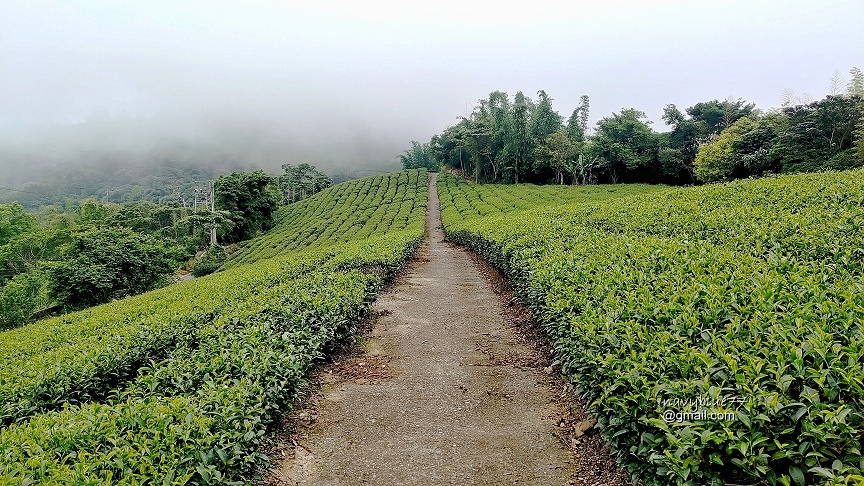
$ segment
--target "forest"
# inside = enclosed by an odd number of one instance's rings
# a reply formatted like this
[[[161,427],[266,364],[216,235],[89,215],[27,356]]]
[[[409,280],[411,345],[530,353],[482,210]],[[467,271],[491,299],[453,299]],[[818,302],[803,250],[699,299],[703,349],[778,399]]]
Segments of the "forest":
[[[672,104],[665,105],[662,116],[667,131],[655,131],[645,113],[633,108],[625,108],[599,120],[593,128],[588,126],[590,100],[586,94],[567,119],[553,108],[551,96],[541,89],[533,100],[520,91],[511,99],[507,93],[494,91],[476,105],[471,114],[424,143],[415,142],[399,157],[404,168],[426,167],[431,170],[447,165],[478,182],[499,183],[552,183],[561,184],[640,183],[683,185],[722,181],[773,174],[852,169],[864,165],[864,72],[853,67],[849,83],[821,100],[804,103],[802,99],[786,95],[782,108],[765,111],[740,98],[699,102],[683,110]]]

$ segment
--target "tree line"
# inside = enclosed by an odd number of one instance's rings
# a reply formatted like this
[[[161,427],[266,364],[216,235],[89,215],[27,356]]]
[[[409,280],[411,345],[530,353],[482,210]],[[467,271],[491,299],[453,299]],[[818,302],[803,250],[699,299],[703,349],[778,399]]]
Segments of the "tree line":
[[[20,203],[0,204],[0,330],[29,322],[42,309],[58,311],[79,309],[153,289],[170,283],[173,275],[189,269],[197,276],[212,272],[220,266],[230,248],[223,247],[251,238],[273,226],[276,209],[310,196],[330,186],[330,179],[313,166],[284,164],[282,174],[274,176],[261,171],[235,172],[217,177],[213,183],[212,204],[185,204],[177,200],[162,204],[146,201],[119,204],[88,198],[58,206],[51,205],[29,213]],[[210,233],[215,228],[218,244],[211,245]]]
[[[669,131],[654,131],[644,112],[629,107],[602,119],[589,131],[589,96],[582,96],[579,104],[566,119],[552,108],[552,98],[542,89],[534,101],[520,91],[512,98],[502,91],[494,91],[474,107],[473,112],[425,143],[415,142],[399,158],[404,168],[426,167],[431,170],[449,167],[478,182],[501,183],[523,182],[568,184],[635,183],[694,184],[770,174],[849,169],[864,165],[864,75],[859,68],[852,68],[850,81],[844,89],[815,102],[794,104],[790,98],[780,109],[762,111],[743,99],[712,100],[698,103],[683,110],[672,104],[665,106],[662,118]]]

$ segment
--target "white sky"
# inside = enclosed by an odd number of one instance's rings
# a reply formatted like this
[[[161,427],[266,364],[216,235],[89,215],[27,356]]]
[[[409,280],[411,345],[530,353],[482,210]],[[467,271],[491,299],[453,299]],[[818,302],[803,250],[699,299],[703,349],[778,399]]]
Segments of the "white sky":
[[[316,162],[315,145],[336,145],[361,159],[393,159],[414,139],[424,141],[453,122],[492,90],[522,91],[534,99],[539,88],[548,91],[557,110],[566,118],[584,93],[591,97],[591,123],[626,106],[644,110],[662,131],[662,107],[672,102],[682,109],[700,101],[740,96],[764,109],[777,106],[785,88],[820,98],[828,92],[832,75],[838,69],[847,80],[851,66],[864,67],[864,1],[700,1],[476,2],[447,0],[431,2],[221,2],[0,0],[0,129],[7,138],[23,137],[44,124],[73,124],[96,119],[109,126],[113,117],[145,117],[193,139],[236,129],[260,127],[262,133],[306,146],[305,156]],[[338,157],[332,150],[321,159]]]

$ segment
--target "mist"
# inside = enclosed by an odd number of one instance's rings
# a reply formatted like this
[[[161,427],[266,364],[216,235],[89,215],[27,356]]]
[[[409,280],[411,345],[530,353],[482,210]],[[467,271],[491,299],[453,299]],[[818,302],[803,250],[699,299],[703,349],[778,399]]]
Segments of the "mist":
[[[223,169],[255,167],[277,172],[281,164],[306,162],[346,177],[399,168],[397,158],[412,139],[423,141],[469,113],[474,104],[493,90],[533,95],[542,88],[552,96],[555,108],[566,118],[584,93],[591,97],[591,123],[627,106],[645,111],[662,131],[661,109],[671,102],[683,108],[704,100],[742,97],[765,110],[778,105],[785,89],[819,98],[828,92],[835,70],[844,76],[852,66],[864,67],[864,2],[855,1],[730,2],[708,5],[671,1],[645,2],[619,1],[561,6],[560,2],[498,3],[492,6],[446,1],[417,6],[370,3],[319,2],[314,5],[246,3],[241,7],[209,2],[17,2],[0,0],[0,188],[36,182],[53,170],[108,160],[117,167],[177,162]]]

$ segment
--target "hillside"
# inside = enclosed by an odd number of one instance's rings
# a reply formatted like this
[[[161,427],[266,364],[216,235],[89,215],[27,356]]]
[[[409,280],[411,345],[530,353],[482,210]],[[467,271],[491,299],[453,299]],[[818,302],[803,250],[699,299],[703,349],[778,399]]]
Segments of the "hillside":
[[[344,188],[337,186],[313,197],[288,212],[292,218],[320,220],[319,230],[332,236],[334,243],[308,251],[296,243],[290,254],[264,261],[264,255],[246,255],[255,265],[234,264],[224,272],[0,333],[0,484],[16,484],[225,483],[241,479],[266,459],[259,451],[265,433],[278,414],[285,411],[304,379],[306,368],[338,338],[350,333],[386,279],[390,278],[413,252],[423,235],[426,194],[425,172],[416,170],[357,181],[369,192],[383,195],[391,188],[403,197],[378,201],[377,207],[387,214],[400,214],[400,230],[385,235],[360,232],[367,220],[361,212],[345,212],[335,203]],[[279,226],[280,239],[299,241]],[[404,212],[402,198],[414,200]]]
[[[431,179],[447,239],[475,250],[504,273],[551,343],[562,374],[575,387],[619,463],[642,484],[857,484],[864,481],[861,450],[864,425],[864,258],[864,170],[776,177],[686,188],[640,185],[555,186],[471,184],[446,173]],[[427,221],[438,227],[437,210],[427,211],[427,171],[411,170],[343,183],[281,209],[274,229],[246,243],[213,275],[0,333],[0,484],[100,484],[133,483],[204,484],[246,481],[266,459],[260,449],[277,418],[289,408],[311,364],[352,331],[383,287],[420,245]],[[438,453],[487,461],[493,456],[480,449],[460,452],[456,436],[437,442],[429,436],[450,429],[456,411],[484,443],[495,433],[511,444],[507,458],[481,470],[521,474],[518,450],[541,443],[526,441],[518,429],[498,425],[517,403],[543,403],[538,397],[561,394],[562,384],[535,390],[533,372],[547,380],[554,365],[530,366],[508,343],[516,339],[503,320],[510,318],[462,249],[444,243],[435,229],[401,288],[395,288],[380,319],[389,343],[377,360],[393,367],[389,381],[354,383],[352,401],[344,403],[358,422],[377,416],[358,427],[343,415],[321,419],[357,435],[357,445],[339,464],[359,464],[353,455],[373,450],[362,434],[391,426],[378,443],[383,455],[366,457],[385,475],[398,474],[405,460],[391,444],[425,444]],[[604,484],[618,484],[590,474],[592,462],[567,438],[564,464]],[[435,464],[442,473],[469,474],[455,459]],[[548,434],[550,411],[533,422],[534,434]],[[605,465],[609,477],[627,477]],[[433,456],[421,450],[417,465]]]
[[[317,196],[283,207],[276,216],[277,224],[264,235],[241,244],[243,249],[231,255],[223,268],[229,268],[274,257],[309,251],[329,251],[335,247],[366,241],[412,239],[423,232],[426,201],[426,170],[408,170],[400,172],[365,178],[336,185],[323,191]]]
[[[864,288],[861,283],[864,242],[864,170],[767,178],[691,188],[667,189],[612,199],[551,206],[539,201],[528,186],[473,186],[444,174],[438,184],[444,226],[450,240],[470,247],[504,270],[546,330],[564,372],[590,404],[590,410],[621,463],[646,484],[819,484],[860,484],[862,480],[862,430],[864,426]]]

